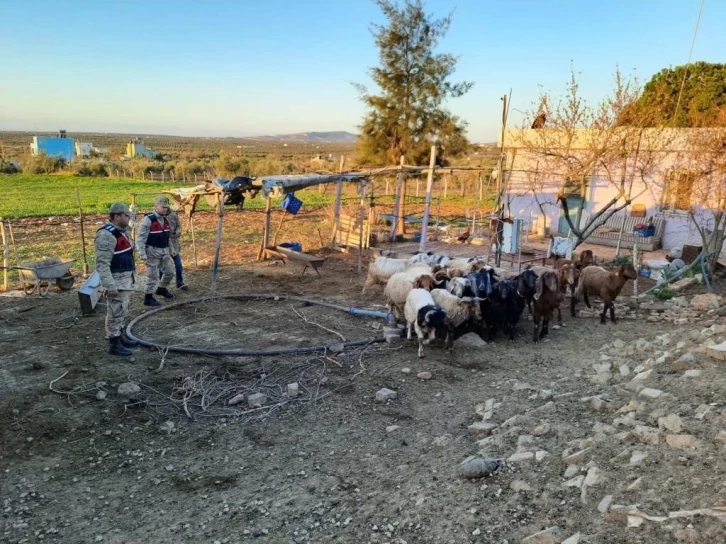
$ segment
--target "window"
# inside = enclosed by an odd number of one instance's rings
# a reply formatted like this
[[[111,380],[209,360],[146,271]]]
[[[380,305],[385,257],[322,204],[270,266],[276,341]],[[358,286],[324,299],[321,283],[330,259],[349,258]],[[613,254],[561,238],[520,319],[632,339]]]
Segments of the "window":
[[[679,211],[688,211],[691,207],[691,197],[695,180],[695,173],[682,170],[670,170],[666,175],[661,207],[662,210]]]

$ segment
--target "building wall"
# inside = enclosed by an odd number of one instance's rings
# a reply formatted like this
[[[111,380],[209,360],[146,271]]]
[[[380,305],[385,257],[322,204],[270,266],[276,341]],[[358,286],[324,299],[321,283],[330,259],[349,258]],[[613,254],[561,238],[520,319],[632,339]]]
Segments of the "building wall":
[[[60,157],[66,160],[72,160],[75,156],[75,149],[74,140],[70,138],[47,137],[43,136],[35,136],[31,145],[31,152],[36,155],[42,152],[50,156]]]
[[[127,145],[127,156],[132,157],[140,157],[153,158],[157,155],[155,151],[149,148],[147,148],[142,144],[134,142],[129,142]]]
[[[75,147],[76,155],[80,157],[86,157],[90,155],[93,150],[93,145],[90,143],[76,142]]]

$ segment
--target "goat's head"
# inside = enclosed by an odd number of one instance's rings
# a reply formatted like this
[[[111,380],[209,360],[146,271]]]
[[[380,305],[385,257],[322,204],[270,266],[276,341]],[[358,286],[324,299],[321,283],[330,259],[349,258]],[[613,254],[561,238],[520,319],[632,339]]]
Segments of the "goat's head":
[[[433,264],[431,272],[434,274],[435,274],[444,269],[444,267],[438,264],[434,265]]]
[[[454,279],[452,278],[459,277],[463,277],[465,276],[464,272],[460,269],[454,268],[447,268],[448,277]]]
[[[437,282],[437,285],[440,285],[442,283],[446,283],[448,279],[449,281],[449,276],[446,270],[441,269],[433,273],[435,282]]]
[[[426,313],[424,317],[424,325],[434,329],[438,332],[443,332],[446,328],[446,319],[447,315],[445,311],[439,308],[429,309]]]
[[[637,278],[637,273],[634,267],[631,263],[624,263],[617,268],[614,275],[623,277],[627,280],[632,278],[633,280]]]
[[[473,259],[469,259],[469,268],[470,272],[474,272],[478,271],[486,266],[485,262],[481,261],[479,258],[471,258]]]
[[[545,271],[536,281],[536,288],[534,298],[535,300],[539,300],[544,291],[545,287],[549,291],[554,293],[558,293],[558,278],[557,274],[553,271]]]
[[[413,289],[425,289],[429,291],[434,288],[436,284],[435,280],[433,276],[429,274],[420,274],[413,282]]]
[[[475,321],[479,322],[482,318],[481,307],[480,303],[482,299],[480,299],[469,297],[465,297],[461,299],[460,304],[464,305],[467,309],[468,314],[473,317]]]
[[[594,264],[594,255],[592,250],[583,250],[579,255],[577,262],[580,268],[583,268],[590,265]]]
[[[538,278],[537,274],[531,269],[527,269],[518,275],[519,290],[522,292],[531,292],[535,290],[535,285]]]
[[[574,264],[567,264],[561,267],[560,272],[561,276],[566,279],[567,284],[571,286],[575,285],[579,272],[576,268]]]

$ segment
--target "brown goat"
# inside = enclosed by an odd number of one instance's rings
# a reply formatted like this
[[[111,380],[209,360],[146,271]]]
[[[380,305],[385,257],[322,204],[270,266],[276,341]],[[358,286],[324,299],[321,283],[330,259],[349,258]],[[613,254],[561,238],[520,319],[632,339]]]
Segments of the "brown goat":
[[[604,306],[601,316],[601,323],[605,324],[608,308],[610,312],[611,321],[615,323],[614,301],[628,280],[637,278],[637,273],[631,263],[625,263],[610,272],[600,267],[589,266],[582,270],[577,288],[571,299],[571,316],[575,316],[575,310],[578,299],[583,296],[587,308],[592,308],[587,295],[597,295],[602,299]]]
[[[554,311],[559,309],[560,296],[559,289],[559,278],[557,273],[553,271],[548,271],[539,276],[536,281],[536,289],[533,302],[533,319],[534,325],[533,340],[535,343],[548,334],[548,325]]]

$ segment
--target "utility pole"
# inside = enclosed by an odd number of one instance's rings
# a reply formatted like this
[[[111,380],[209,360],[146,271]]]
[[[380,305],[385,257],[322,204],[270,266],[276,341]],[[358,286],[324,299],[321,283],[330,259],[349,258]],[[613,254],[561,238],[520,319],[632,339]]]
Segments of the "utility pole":
[[[508,108],[511,97],[512,89],[508,95],[503,95],[501,99],[503,103],[502,115],[501,144],[497,181],[496,213],[497,217],[497,221],[495,239],[496,246],[495,259],[495,266],[501,267],[501,251],[503,224],[504,208],[503,202],[504,198],[503,192],[504,188],[504,171],[506,159],[505,150],[505,135],[508,113]]]

